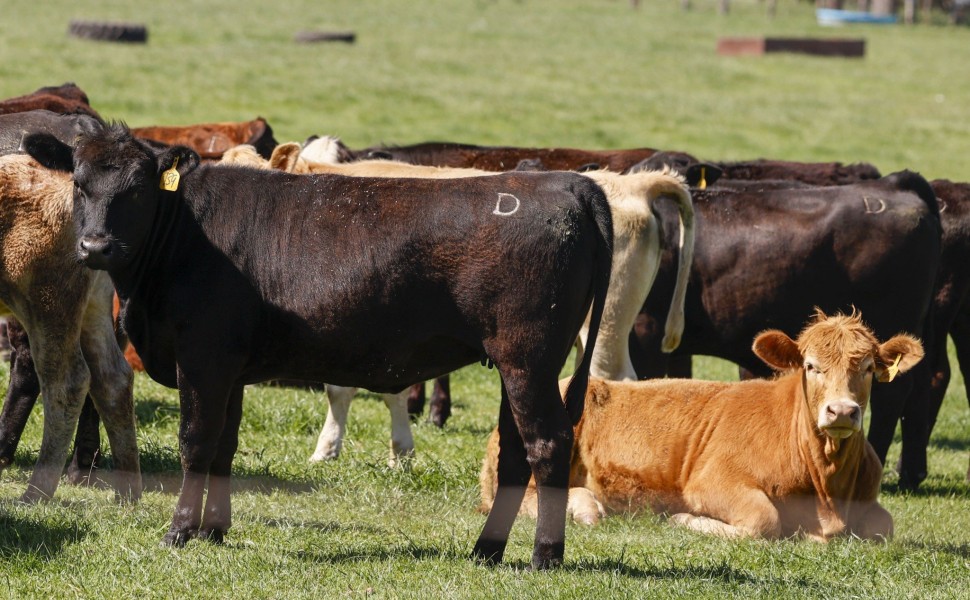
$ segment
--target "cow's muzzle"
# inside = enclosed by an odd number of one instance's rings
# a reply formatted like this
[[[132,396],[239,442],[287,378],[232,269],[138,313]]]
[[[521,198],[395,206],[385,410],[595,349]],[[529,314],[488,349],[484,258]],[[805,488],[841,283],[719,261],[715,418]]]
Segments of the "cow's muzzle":
[[[84,236],[79,239],[77,247],[78,256],[89,268],[96,269],[107,269],[114,255],[114,244],[108,239],[98,236]]]
[[[857,402],[846,400],[827,403],[820,412],[818,425],[820,429],[832,438],[846,438],[861,430],[862,424],[862,410]]]

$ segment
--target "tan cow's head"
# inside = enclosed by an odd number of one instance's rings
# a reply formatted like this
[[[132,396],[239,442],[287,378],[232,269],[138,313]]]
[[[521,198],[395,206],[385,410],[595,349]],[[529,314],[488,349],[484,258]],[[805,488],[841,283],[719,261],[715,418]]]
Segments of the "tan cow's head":
[[[846,438],[861,430],[863,414],[867,407],[874,375],[880,381],[889,382],[899,373],[906,372],[921,360],[924,354],[921,343],[911,335],[899,334],[881,344],[862,321],[861,314],[855,311],[849,316],[839,314],[829,317],[817,309],[814,320],[803,330],[795,341],[779,330],[764,331],[755,340],[752,351],[769,365],[779,371],[802,369],[807,403],[816,416],[818,428],[832,438],[841,439]]]

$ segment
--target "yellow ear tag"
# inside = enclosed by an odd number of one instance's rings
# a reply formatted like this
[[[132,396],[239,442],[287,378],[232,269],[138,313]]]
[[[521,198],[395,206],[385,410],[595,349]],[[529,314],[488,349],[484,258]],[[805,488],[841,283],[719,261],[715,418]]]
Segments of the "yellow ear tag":
[[[163,172],[160,183],[160,189],[168,191],[176,191],[178,188],[180,176],[176,168],[178,163],[178,157],[176,157],[173,166],[169,169]]]
[[[707,184],[706,181],[706,167],[701,166],[701,176],[700,180],[698,184],[698,188],[702,190],[706,189]]]
[[[898,366],[901,359],[901,355],[898,355],[893,364],[887,367],[888,378],[887,382],[891,382],[899,372],[899,368]]]

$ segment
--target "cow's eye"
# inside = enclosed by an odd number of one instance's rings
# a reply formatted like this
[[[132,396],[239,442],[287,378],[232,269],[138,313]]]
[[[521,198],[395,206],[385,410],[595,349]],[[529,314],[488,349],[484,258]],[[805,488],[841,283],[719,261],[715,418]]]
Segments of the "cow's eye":
[[[805,362],[805,368],[806,372],[814,374],[821,374],[822,372],[814,363],[810,362]]]

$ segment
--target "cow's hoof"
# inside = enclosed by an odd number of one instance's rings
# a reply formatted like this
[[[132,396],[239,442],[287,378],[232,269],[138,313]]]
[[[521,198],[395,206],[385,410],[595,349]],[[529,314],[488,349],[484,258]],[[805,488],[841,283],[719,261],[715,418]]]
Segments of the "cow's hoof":
[[[199,539],[208,541],[208,542],[219,545],[223,545],[226,530],[221,528],[204,528],[199,530],[198,537]]]
[[[183,548],[189,540],[199,536],[199,532],[197,529],[189,529],[185,530],[169,530],[163,537],[159,545],[162,547]]]
[[[920,473],[912,474],[907,471],[900,472],[898,484],[900,490],[912,492],[917,491],[920,485],[926,478],[926,473]]]
[[[501,563],[503,559],[505,547],[505,543],[493,542],[485,542],[479,541],[475,546],[472,553],[473,560],[485,566],[495,566]]]
[[[543,543],[537,543],[532,555],[531,566],[531,570],[536,571],[541,571],[562,567],[565,546],[564,542],[553,543],[547,542]]]
[[[533,557],[529,570],[534,571],[543,571],[560,568],[562,566],[563,562],[562,558],[539,558]]]
[[[309,462],[314,463],[318,463],[335,460],[339,457],[339,450],[328,450],[321,452],[316,452],[309,458]]]
[[[439,428],[443,428],[450,416],[450,410],[439,410],[433,407],[430,412],[429,419],[433,424]]]
[[[50,499],[51,495],[32,485],[28,485],[27,490],[19,497],[19,502],[25,504],[34,505]]]

